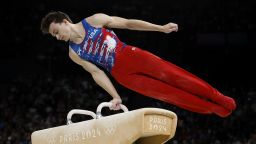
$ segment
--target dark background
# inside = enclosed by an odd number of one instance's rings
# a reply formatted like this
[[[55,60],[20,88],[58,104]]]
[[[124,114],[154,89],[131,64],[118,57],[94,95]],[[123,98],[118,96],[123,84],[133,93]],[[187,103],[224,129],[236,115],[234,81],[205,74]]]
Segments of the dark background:
[[[256,45],[255,4],[254,0],[204,0],[190,1],[182,0],[178,1],[131,0],[127,1],[117,0],[79,1],[75,0],[71,1],[49,1],[41,0],[37,1],[8,1],[1,3],[0,18],[1,49],[0,56],[1,71],[0,80],[0,143],[6,143],[25,144],[30,143],[30,136],[33,131],[66,124],[65,117],[69,110],[77,108],[95,111],[98,104],[112,99],[108,94],[95,84],[90,75],[68,58],[68,44],[57,40],[47,35],[43,35],[40,30],[41,18],[51,10],[66,12],[75,23],[86,17],[99,12],[126,18],[139,19],[162,25],[171,22],[178,23],[180,32],[167,34],[156,32],[149,32],[122,30],[116,29],[114,31],[122,41],[149,51],[187,70],[205,80],[220,91],[236,100],[238,106],[231,116],[224,118],[220,118],[214,115],[203,115],[190,112],[157,100],[142,96],[119,85],[110,77],[123,99],[123,103],[131,110],[146,107],[154,107],[163,108],[173,111],[178,115],[179,119],[176,135],[169,143],[178,144],[255,144],[256,138],[255,116],[256,108],[255,98],[256,94],[255,85],[255,50]],[[82,116],[75,116],[74,121],[85,120]],[[106,110],[108,114],[114,113]]]

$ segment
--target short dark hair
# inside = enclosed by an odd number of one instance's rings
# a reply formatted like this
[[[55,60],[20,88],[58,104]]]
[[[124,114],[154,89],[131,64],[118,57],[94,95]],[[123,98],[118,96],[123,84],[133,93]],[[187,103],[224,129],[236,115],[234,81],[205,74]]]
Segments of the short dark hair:
[[[62,12],[58,11],[51,11],[53,12],[49,12],[46,16],[42,18],[41,25],[41,30],[44,34],[48,34],[49,33],[49,29],[50,25],[52,22],[57,23],[62,23],[63,21],[63,19],[65,19],[72,23],[72,22],[69,16],[66,14]]]

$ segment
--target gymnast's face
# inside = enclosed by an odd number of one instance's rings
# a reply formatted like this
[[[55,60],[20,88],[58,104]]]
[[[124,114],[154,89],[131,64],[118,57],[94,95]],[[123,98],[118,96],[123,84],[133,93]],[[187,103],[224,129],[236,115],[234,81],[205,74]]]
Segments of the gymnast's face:
[[[49,30],[49,32],[52,36],[57,38],[57,40],[69,41],[71,32],[70,27],[70,23],[66,20],[64,18],[63,22],[59,23],[52,22],[50,25]]]

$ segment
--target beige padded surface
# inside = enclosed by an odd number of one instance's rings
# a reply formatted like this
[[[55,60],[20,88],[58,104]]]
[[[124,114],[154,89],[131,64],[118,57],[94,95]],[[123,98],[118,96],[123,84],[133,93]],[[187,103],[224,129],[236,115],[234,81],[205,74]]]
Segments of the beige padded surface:
[[[177,121],[177,117],[175,113],[163,109],[153,108],[145,108],[136,110],[100,118],[67,125],[46,129],[33,132],[31,136],[32,144],[130,144],[134,143],[139,144],[159,144],[163,143],[167,141],[173,137],[176,131]]]

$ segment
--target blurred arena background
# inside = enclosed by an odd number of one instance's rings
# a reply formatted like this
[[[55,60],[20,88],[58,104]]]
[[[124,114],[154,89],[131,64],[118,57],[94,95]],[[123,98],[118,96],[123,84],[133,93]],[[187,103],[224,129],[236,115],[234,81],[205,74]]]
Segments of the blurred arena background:
[[[30,134],[36,130],[62,125],[66,123],[66,114],[72,109],[85,109],[95,111],[98,104],[102,102],[111,100],[110,96],[95,83],[89,74],[68,58],[68,44],[42,34],[40,30],[41,18],[51,10],[59,10],[67,13],[75,23],[86,17],[98,12],[129,18],[141,19],[158,24],[164,24],[171,21],[179,24],[179,32],[168,34],[153,32],[147,32],[123,30],[114,30],[121,40],[127,43],[147,50],[191,72],[205,80],[225,94],[235,99],[238,105],[236,111],[227,118],[222,118],[212,115],[202,115],[189,112],[163,102],[139,95],[119,85],[112,78],[112,81],[123,99],[123,103],[131,110],[146,107],[154,107],[167,109],[177,113],[179,120],[176,135],[169,143],[174,144],[256,144],[256,99],[255,53],[256,43],[256,26],[255,22],[256,14],[256,5],[254,0],[243,1],[239,0],[203,0],[191,1],[181,0],[177,1],[171,0],[131,0],[127,1],[121,0],[96,1],[90,0],[77,1],[57,0],[32,0],[30,1],[7,1],[1,4],[1,25],[0,29],[1,43],[0,62],[1,66],[0,89],[0,144],[30,144]],[[88,117],[74,116],[75,121],[89,119]],[[106,110],[105,115],[114,113]]]

